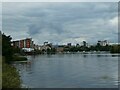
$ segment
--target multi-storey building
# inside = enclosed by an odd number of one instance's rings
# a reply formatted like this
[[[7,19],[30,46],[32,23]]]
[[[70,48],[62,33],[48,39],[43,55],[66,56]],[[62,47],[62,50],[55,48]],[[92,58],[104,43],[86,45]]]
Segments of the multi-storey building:
[[[26,40],[26,48],[31,48],[32,44],[31,46],[32,42],[32,39],[30,38],[26,38],[25,42]]]
[[[24,40],[20,40],[20,48],[24,48]]]
[[[18,48],[19,48],[19,41],[13,41],[12,44],[13,47]]]
[[[28,38],[24,39],[15,41],[12,42],[12,46],[16,47],[17,49],[17,47],[20,48],[33,48],[33,45],[34,41],[33,43],[32,38]]]

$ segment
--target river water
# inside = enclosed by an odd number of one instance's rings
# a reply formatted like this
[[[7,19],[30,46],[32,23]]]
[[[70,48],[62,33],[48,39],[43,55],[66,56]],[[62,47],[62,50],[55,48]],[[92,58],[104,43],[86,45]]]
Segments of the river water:
[[[57,54],[53,55],[43,55],[31,56],[27,56],[27,57],[29,61],[28,63],[17,63],[13,65],[20,71],[20,75],[22,80],[23,85],[27,85],[30,88],[117,88],[118,86],[118,57],[120,57],[116,54]]]

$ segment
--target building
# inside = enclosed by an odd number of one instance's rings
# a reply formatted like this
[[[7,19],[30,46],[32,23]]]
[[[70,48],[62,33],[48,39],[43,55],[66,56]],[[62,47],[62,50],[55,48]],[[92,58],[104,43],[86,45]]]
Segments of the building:
[[[105,41],[98,41],[98,44],[102,46],[105,46],[109,44],[107,40],[103,40]]]
[[[71,46],[71,43],[68,43],[67,46]]]
[[[27,48],[32,48],[32,44],[31,46],[32,42],[32,38],[27,38],[25,39],[26,47]]]
[[[44,45],[48,45],[48,42],[44,42]]]
[[[19,41],[13,41],[12,44],[13,47],[18,48],[20,47]]]
[[[53,46],[52,43],[44,42],[45,43],[41,46],[37,45],[34,45],[34,48],[37,50],[43,51],[47,51],[47,49],[50,49],[51,50]]]
[[[83,41],[83,46],[86,47],[88,46],[88,43],[85,41]]]
[[[24,40],[20,40],[20,48],[24,48]]]
[[[20,48],[33,48],[33,43],[32,38],[28,38],[24,39],[15,41],[12,42],[12,46]]]
[[[22,48],[22,50],[24,50],[26,52],[30,52],[34,51],[34,48]]]
[[[53,44],[51,43],[49,43],[48,46],[53,47]]]
[[[28,38],[24,39],[15,41],[12,42],[11,45],[16,48],[20,48],[24,50],[29,51],[33,50],[33,48],[34,44],[33,46],[34,42],[33,43],[32,38]]]
[[[64,47],[57,47],[56,50],[58,52],[64,52]]]
[[[49,46],[42,45],[44,46],[39,46],[38,45],[37,50],[44,51],[46,52],[48,49],[51,50],[51,47]]]
[[[76,46],[77,47],[81,46],[77,43]]]
[[[42,50],[42,46],[39,45],[35,45],[34,43],[34,49],[37,50]]]

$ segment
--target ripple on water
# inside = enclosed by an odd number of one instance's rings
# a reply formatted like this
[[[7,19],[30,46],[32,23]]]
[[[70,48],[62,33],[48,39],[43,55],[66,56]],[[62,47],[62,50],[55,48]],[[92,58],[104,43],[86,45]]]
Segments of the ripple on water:
[[[42,55],[32,58],[32,56],[31,55],[32,62],[30,65],[26,65],[26,64],[18,66],[20,65],[18,64],[14,66],[21,70],[21,74],[19,74],[23,77],[21,77],[24,84],[29,86],[30,87],[34,86],[34,88],[39,87],[39,88],[48,87],[60,87],[58,88],[67,87],[89,87],[87,88],[92,87],[117,87],[118,83],[120,84],[117,80],[118,78],[116,75],[118,70],[118,66],[117,58],[115,58],[109,55],[108,56],[102,55],[100,57],[97,55],[91,56],[93,55],[89,55],[86,57],[84,57],[83,54],[75,54],[57,55],[58,54],[50,56],[49,57]],[[117,57],[116,55],[115,57]]]

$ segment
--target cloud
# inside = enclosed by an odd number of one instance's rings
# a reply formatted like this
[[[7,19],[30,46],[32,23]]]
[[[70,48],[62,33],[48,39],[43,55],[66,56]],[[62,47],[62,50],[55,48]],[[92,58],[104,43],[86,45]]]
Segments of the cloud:
[[[35,1],[31,0],[16,0],[18,1],[14,0],[5,0],[1,2],[119,2],[119,0],[33,0]]]
[[[117,27],[118,25],[118,17],[115,17],[111,19],[110,22],[111,25]]]
[[[98,39],[99,40],[103,40],[106,39],[110,40],[110,42],[116,41],[117,43],[117,34],[114,34],[118,32],[117,25],[117,12],[118,8],[117,3],[107,3],[109,2],[103,3],[96,3],[92,2],[84,3],[65,3],[60,2],[62,3],[3,3],[3,31],[8,34],[12,35],[13,39],[27,37],[32,37],[35,41],[35,43],[39,44],[43,44],[44,41],[48,41],[53,43],[64,44],[70,42],[74,43],[72,44],[83,42],[81,41],[85,40],[90,43],[96,43]]]

